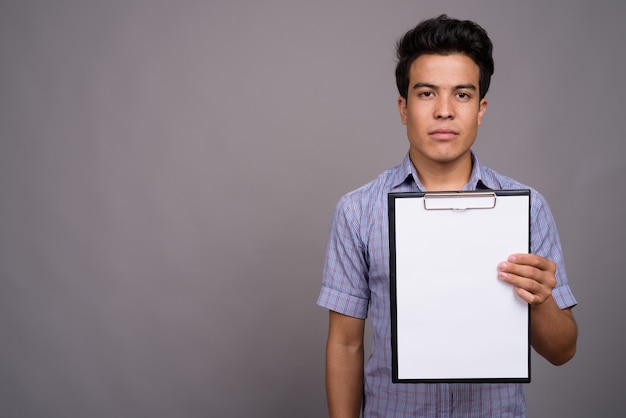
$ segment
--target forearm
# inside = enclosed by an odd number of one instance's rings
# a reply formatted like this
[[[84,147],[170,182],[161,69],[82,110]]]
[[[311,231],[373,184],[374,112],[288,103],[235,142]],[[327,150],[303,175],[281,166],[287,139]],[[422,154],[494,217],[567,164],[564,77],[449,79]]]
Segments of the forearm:
[[[498,278],[514,286],[517,296],[531,305],[531,343],[535,350],[553,364],[558,365],[564,364],[572,358],[576,351],[577,327],[570,309],[560,309],[552,295],[557,282],[556,275],[556,263],[535,254],[512,254],[505,262],[501,262],[498,266]]]
[[[363,394],[363,374],[364,354],[363,345],[352,346],[329,342],[327,345],[326,374],[326,386],[330,418],[358,418],[360,414],[361,405]]]
[[[577,327],[570,309],[560,309],[552,297],[551,297],[541,304],[532,306],[531,311],[531,341],[532,345],[537,352],[553,364],[558,365],[562,365],[571,359],[574,355],[576,351],[577,331]]]

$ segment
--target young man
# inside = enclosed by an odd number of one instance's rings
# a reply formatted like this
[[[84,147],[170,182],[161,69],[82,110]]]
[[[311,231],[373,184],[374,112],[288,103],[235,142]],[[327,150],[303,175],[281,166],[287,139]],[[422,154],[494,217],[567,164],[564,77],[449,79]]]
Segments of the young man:
[[[330,310],[326,365],[328,405],[331,417],[358,417],[362,406],[364,417],[524,417],[527,412],[521,384],[393,384],[391,378],[391,335],[387,195],[391,192],[529,188],[482,165],[471,150],[488,104],[485,98],[493,71],[492,44],[485,31],[473,22],[454,20],[444,15],[420,23],[398,42],[396,80],[399,92],[398,107],[402,122],[406,127],[410,149],[402,164],[383,173],[375,180],[340,198],[332,222],[323,277],[323,285],[317,304]],[[531,188],[531,254],[513,254],[497,266],[499,279],[511,285],[511,291],[531,305],[531,344],[538,353],[555,365],[563,364],[573,357],[576,348],[577,328],[570,309],[577,303],[568,285],[557,229],[545,199]],[[364,323],[369,310],[373,329],[372,354],[364,368]]]

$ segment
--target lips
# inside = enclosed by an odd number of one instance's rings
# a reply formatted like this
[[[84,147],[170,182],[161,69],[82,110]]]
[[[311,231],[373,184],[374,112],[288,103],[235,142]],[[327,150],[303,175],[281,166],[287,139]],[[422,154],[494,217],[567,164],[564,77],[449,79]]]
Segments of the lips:
[[[444,140],[452,139],[457,137],[458,136],[458,132],[452,129],[443,128],[439,128],[429,132],[429,136],[430,136],[435,139]]]

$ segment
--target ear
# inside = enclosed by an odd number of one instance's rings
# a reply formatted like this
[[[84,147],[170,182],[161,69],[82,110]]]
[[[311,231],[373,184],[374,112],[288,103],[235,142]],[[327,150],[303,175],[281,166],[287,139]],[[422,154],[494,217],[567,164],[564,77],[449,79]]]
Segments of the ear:
[[[487,108],[488,104],[488,102],[486,98],[484,98],[480,101],[479,105],[478,118],[478,125],[479,127],[482,123],[482,120]]]
[[[399,113],[400,113],[401,119],[403,125],[407,125],[407,101],[404,97],[400,96],[397,101]]]

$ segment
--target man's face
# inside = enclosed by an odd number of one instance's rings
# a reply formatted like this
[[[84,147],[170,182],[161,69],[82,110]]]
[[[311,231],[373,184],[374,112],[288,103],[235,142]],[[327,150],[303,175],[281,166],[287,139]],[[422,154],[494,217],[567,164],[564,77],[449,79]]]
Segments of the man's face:
[[[479,66],[466,55],[457,53],[449,55],[421,55],[411,65],[409,75],[409,86],[407,99],[399,98],[398,105],[403,124],[407,126],[407,134],[410,144],[410,158],[419,170],[420,164],[441,167],[452,166],[465,158],[470,159],[470,148],[474,142],[487,105],[486,99],[479,100]]]

